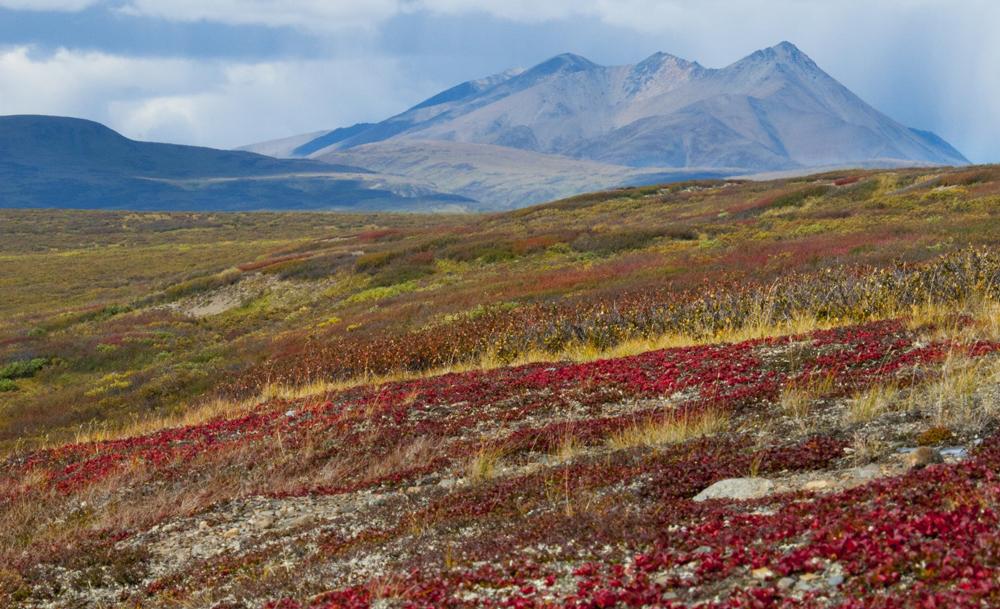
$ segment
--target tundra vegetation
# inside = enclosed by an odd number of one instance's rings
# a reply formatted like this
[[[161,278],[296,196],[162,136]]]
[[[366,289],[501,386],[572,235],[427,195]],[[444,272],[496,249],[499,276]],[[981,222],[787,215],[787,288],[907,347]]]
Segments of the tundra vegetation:
[[[849,171],[767,182],[702,181],[595,193],[496,215],[180,214],[0,211],[0,448],[0,605],[15,607],[579,607],[983,607],[1000,603],[998,523],[1000,339],[1000,168]],[[746,478],[768,493],[748,499],[693,500],[713,482]]]

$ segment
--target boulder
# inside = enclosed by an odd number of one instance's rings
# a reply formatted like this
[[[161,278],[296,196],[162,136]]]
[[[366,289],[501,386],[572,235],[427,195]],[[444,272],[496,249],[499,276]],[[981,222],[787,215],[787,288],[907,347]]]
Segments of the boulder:
[[[765,478],[750,477],[752,478],[731,478],[718,481],[708,487],[695,496],[693,500],[699,502],[711,499],[730,499],[741,500],[761,498],[771,494],[774,488],[773,482]]]

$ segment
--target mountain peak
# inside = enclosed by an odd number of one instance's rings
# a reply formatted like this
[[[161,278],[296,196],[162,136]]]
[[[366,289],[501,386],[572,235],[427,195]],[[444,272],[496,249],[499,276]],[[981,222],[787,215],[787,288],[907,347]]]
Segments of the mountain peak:
[[[658,68],[667,65],[673,65],[681,68],[700,67],[700,64],[688,60],[669,53],[660,51],[653,54],[635,65],[634,69],[638,70],[650,67]]]
[[[791,42],[783,41],[775,45],[756,51],[732,65],[749,64],[783,64],[800,66],[812,69],[818,68],[812,59]]]
[[[526,73],[538,75],[551,74],[559,72],[573,72],[582,71],[598,67],[596,64],[581,56],[571,53],[562,53],[551,58],[529,69]]]

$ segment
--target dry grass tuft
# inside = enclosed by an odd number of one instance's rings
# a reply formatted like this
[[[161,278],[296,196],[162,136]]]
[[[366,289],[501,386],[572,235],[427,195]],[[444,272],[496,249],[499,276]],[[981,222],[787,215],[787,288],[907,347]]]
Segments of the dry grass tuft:
[[[864,423],[872,420],[884,413],[889,411],[898,405],[900,393],[899,387],[892,383],[886,383],[873,386],[852,396],[848,403],[847,418],[850,423]]]
[[[867,434],[857,433],[853,436],[850,448],[852,461],[858,464],[865,464],[882,460],[891,450],[891,446],[881,438]]]
[[[789,417],[805,430],[811,427],[811,416],[815,403],[819,400],[832,394],[835,389],[836,378],[831,375],[816,375],[803,380],[788,383],[783,389],[779,401],[779,407],[782,413]]]
[[[238,416],[261,404],[260,400],[251,400],[235,401],[217,398],[176,414],[161,416],[136,417],[124,425],[111,426],[106,423],[92,423],[78,427],[74,434],[74,443],[84,443],[99,442],[146,435],[165,429],[199,425],[218,418],[230,418]]]
[[[653,419],[627,428],[613,435],[607,442],[610,447],[619,450],[640,446],[652,446],[679,443],[698,438],[717,434],[727,429],[730,421],[727,415],[717,410],[711,409],[693,413],[672,414],[662,418]]]
[[[570,461],[580,453],[582,448],[575,437],[571,435],[566,435],[560,442],[554,451],[552,456],[555,462],[560,463],[565,463]]]
[[[477,452],[470,460],[466,467],[466,475],[468,479],[474,482],[480,482],[488,480],[495,477],[498,464],[503,455],[503,451],[499,447],[484,445]]]
[[[940,377],[912,392],[909,401],[912,407],[927,411],[933,417],[935,425],[956,429],[978,428],[997,413],[995,394],[1000,383],[1000,361],[996,358],[969,358],[963,355],[952,354],[943,362]]]

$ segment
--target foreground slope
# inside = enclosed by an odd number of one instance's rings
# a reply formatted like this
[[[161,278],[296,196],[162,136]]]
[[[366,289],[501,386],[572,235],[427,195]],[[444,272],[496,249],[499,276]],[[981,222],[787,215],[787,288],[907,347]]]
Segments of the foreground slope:
[[[985,317],[963,322],[967,342],[937,334],[936,328],[889,321],[735,344],[671,349],[584,364],[547,363],[321,393],[301,399],[266,401],[241,414],[122,440],[69,445],[8,460],[0,470],[0,515],[4,522],[0,592],[12,607],[80,606],[332,608],[397,607],[778,607],[987,606],[999,600],[996,525],[1000,441],[981,422],[995,419],[999,343],[983,334]],[[910,470],[897,449],[949,442],[948,462]],[[704,490],[726,478],[746,494],[702,500]]]
[[[442,194],[411,180],[377,174],[362,168],[301,160],[280,160],[257,154],[130,140],[98,123],[78,119],[42,116],[0,116],[0,208],[70,208],[159,210],[335,209],[393,209],[420,208],[429,211],[441,206],[471,204],[465,197]]]
[[[0,466],[0,605],[16,607],[745,607],[980,607],[996,605],[998,453],[996,396],[1000,388],[1000,228],[1000,174],[994,166],[960,170],[855,171],[762,183],[704,182],[597,193],[510,213],[476,217],[69,214],[59,220],[21,212],[4,214],[4,244],[55,234],[33,260],[92,261],[117,249],[187,251],[202,239],[226,254],[218,273],[204,255],[195,275],[147,269],[146,289],[86,285],[93,306],[62,311],[5,302],[0,342],[4,434],[21,433]],[[260,239],[243,250],[226,243],[243,230]]]

